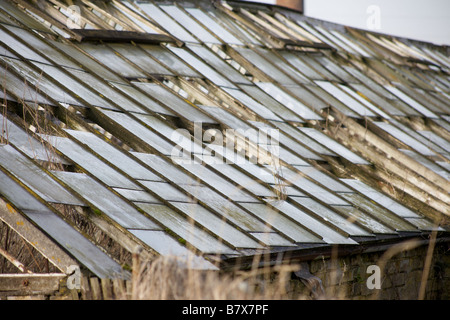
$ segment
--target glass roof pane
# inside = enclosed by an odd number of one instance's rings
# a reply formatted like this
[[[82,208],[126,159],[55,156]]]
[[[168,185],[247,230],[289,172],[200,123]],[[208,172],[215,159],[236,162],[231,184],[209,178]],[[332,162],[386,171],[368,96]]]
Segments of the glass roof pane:
[[[77,46],[92,56],[101,63],[105,65],[112,70],[116,72],[123,77],[130,78],[145,78],[145,75],[140,71],[114,53],[114,51],[102,44],[81,43]]]
[[[194,35],[203,42],[208,43],[212,43],[218,44],[222,43],[218,40],[210,33],[193,19],[186,13],[181,9],[174,5],[160,5],[160,8],[168,14],[176,21],[186,29],[193,35]]]
[[[30,160],[17,151],[9,145],[0,145],[0,165],[20,180],[45,200],[50,202],[67,204],[72,205],[78,205],[83,206],[85,204],[55,181],[46,173]]]
[[[91,204],[96,207],[125,228],[133,228],[159,230],[162,229],[149,219],[146,217],[124,200],[90,177],[85,174],[59,171],[55,171],[52,173],[56,176]]]
[[[192,198],[187,195],[173,186],[167,182],[159,182],[151,181],[139,180],[140,183],[163,199],[167,201],[188,202],[193,202]]]
[[[285,201],[276,201],[269,204],[284,214],[293,219],[306,228],[321,236],[323,240],[327,243],[334,244],[358,244],[350,238],[345,237],[333,229],[324,224],[303,211],[299,209],[295,206]]]
[[[151,3],[138,2],[137,5],[150,17],[156,21],[161,27],[165,29],[171,34],[183,41],[192,42],[198,43],[198,41],[194,38],[175,21],[164,12],[155,5]]]
[[[158,204],[162,204],[162,202],[156,198],[156,197],[145,191],[139,190],[135,190],[118,188],[114,188],[114,190],[128,200],[135,203],[137,202],[141,202]]]
[[[205,231],[196,226],[176,212],[165,205],[142,203],[138,203],[139,207],[157,220],[170,230],[176,234],[188,243],[204,253],[216,253],[231,254],[236,253],[231,249]]]
[[[210,17],[200,9],[194,8],[185,8],[186,11],[205,26],[226,43],[232,44],[243,45],[243,43],[235,37],[229,32],[216,22]]]
[[[241,203],[244,207],[252,212],[281,232],[292,239],[296,242],[307,243],[324,243],[321,239],[309,232],[298,224],[276,211],[272,209],[268,206],[262,203]]]
[[[283,237],[279,234],[274,232],[264,232],[266,233],[258,232],[252,232],[251,235],[256,238],[263,243],[267,244],[269,246],[281,247],[290,246],[295,247],[296,245]]]
[[[412,225],[402,218],[391,212],[382,207],[376,203],[356,193],[341,193],[340,195],[346,199],[353,204],[356,208],[360,208],[365,211],[371,214],[375,217],[380,220],[385,224],[389,226],[393,229],[399,231],[418,231],[417,228]]]
[[[249,237],[245,234],[226,222],[221,218],[209,211],[205,208],[198,204],[174,202],[172,204],[179,209],[185,214],[219,237],[237,248],[255,248],[262,247],[257,242]]]
[[[158,100],[163,104],[168,106],[172,111],[186,118],[190,121],[195,122],[199,122],[214,123],[216,122],[180,97],[168,89],[158,84],[138,82],[133,82],[134,86],[135,85],[154,98]]]
[[[419,216],[410,210],[394,200],[387,196],[379,192],[360,181],[351,179],[341,179],[341,180],[357,190],[374,201],[378,203],[383,207],[400,216],[404,218],[419,218]]]
[[[259,87],[282,104],[297,114],[304,119],[313,120],[323,120],[323,118],[315,113],[309,108],[299,101],[280,89],[280,88],[276,86],[272,83],[262,82],[258,82],[257,85]]]
[[[205,77],[214,83],[219,86],[223,86],[232,88],[236,88],[230,81],[226,80],[223,76],[208,65],[201,60],[197,58],[193,55],[183,48],[173,47],[175,46],[169,46],[168,48],[179,57],[184,60],[187,64],[191,66]]]
[[[405,94],[401,91],[395,87],[387,86],[388,85],[384,86],[384,87],[403,101],[425,116],[431,118],[439,118],[438,116],[416,101]]]
[[[85,144],[95,152],[129,175],[135,179],[139,179],[157,181],[163,181],[159,177],[133,159],[123,152],[120,151],[104,140],[89,132],[85,132],[73,130],[66,130],[66,132],[76,139]]]
[[[44,147],[44,141],[40,141],[29,134],[26,131],[7,119],[0,113],[0,121],[3,125],[3,134],[0,130],[0,136],[2,136],[9,141],[9,143],[13,145],[17,148],[23,152],[32,159],[35,159],[43,161],[48,161],[53,163],[64,164],[68,164],[71,163],[58,156],[55,152]]]
[[[240,85],[241,89],[254,99],[266,107],[284,120],[289,121],[300,122],[304,122],[298,115],[277,101],[258,87],[253,85]]]
[[[310,198],[300,197],[291,197],[295,202],[310,210],[320,217],[324,220],[331,223],[340,229],[346,232],[350,235],[357,236],[368,236],[371,234],[366,231],[355,224],[351,221],[346,219],[324,206]]]
[[[93,73],[98,75],[104,79],[108,81],[123,82],[123,80],[118,76],[104,67],[93,59],[84,53],[82,51],[78,50],[76,46],[50,40],[46,40],[55,46],[89,70]]]
[[[123,127],[130,132],[137,138],[143,141],[149,145],[153,148],[166,155],[171,155],[174,146],[162,138],[158,135],[142,125],[124,113],[105,110],[97,109],[102,113]]]
[[[191,68],[179,58],[174,54],[169,51],[166,47],[158,46],[160,45],[138,44],[143,49],[150,55],[156,59],[156,60],[165,65],[166,68],[170,68],[172,70],[178,75],[189,77],[200,77],[199,73]]]
[[[376,115],[368,109],[362,104],[348,95],[330,82],[324,81],[315,81],[315,83],[339,100],[354,111],[360,115],[364,117],[368,116],[373,117]]]
[[[111,167],[102,160],[98,158],[73,141],[67,138],[53,136],[45,137],[44,138],[59,151],[67,157],[103,182],[107,185],[113,187],[118,187],[132,189],[139,189],[139,187],[126,177]]]
[[[217,270],[216,267],[206,260],[198,256],[195,256],[190,250],[183,246],[176,240],[162,231],[144,230],[133,229],[129,229],[129,231],[148,245],[153,249],[160,254],[164,256],[175,256],[179,258],[183,259],[183,263],[187,261],[189,268],[196,269],[204,269]]]
[[[165,68],[156,61],[146,55],[144,51],[137,47],[130,45],[126,43],[114,43],[108,45],[109,47],[137,65],[143,70],[151,74],[174,75],[170,71]]]
[[[282,172],[284,178],[290,182],[298,187],[305,192],[318,199],[326,203],[330,204],[341,205],[345,205],[349,203],[341,199],[329,191],[325,189],[317,184],[309,180],[300,174],[286,167],[283,167]],[[325,186],[329,187],[328,185]]]
[[[298,84],[279,69],[274,65],[264,58],[259,54],[255,52],[251,49],[245,48],[235,48],[247,61],[261,70],[268,76],[275,80],[277,82],[284,85],[293,85]]]
[[[450,142],[439,136],[435,133],[431,131],[423,130],[416,131],[427,139],[431,141],[435,144],[444,149],[448,152],[450,152]]]
[[[336,154],[328,149],[319,144],[308,136],[304,134],[296,127],[284,122],[271,121],[271,123],[277,127],[305,145],[310,147],[313,150],[320,154],[332,156],[336,156]]]
[[[234,83],[247,84],[252,84],[245,76],[231,66],[204,46],[194,45],[188,44],[187,47],[191,50],[207,63],[213,67],[222,75],[226,78]]]
[[[335,192],[352,192],[352,190],[348,188],[343,184],[339,181],[311,166],[295,166],[296,170],[297,169],[315,181],[316,181],[322,185]]]
[[[273,112],[263,105],[255,100],[244,92],[240,90],[228,88],[224,87],[223,90],[230,94],[234,98],[243,104],[257,114],[265,119],[270,120],[282,121],[283,120],[273,113]]]
[[[425,157],[411,150],[401,149],[398,150],[407,155],[411,158],[433,171],[445,178],[445,179],[450,180],[450,172],[444,168],[429,160]]]
[[[379,222],[368,215],[352,206],[333,206],[334,209],[342,213],[346,216],[348,221],[358,221],[362,225],[370,230],[376,234],[395,234],[394,230],[387,227]]]
[[[36,101],[40,103],[47,103],[48,100],[44,97],[50,97],[58,102],[60,102],[78,106],[84,106],[82,103],[75,99],[57,85],[48,80],[46,76],[29,68],[24,62],[15,59],[11,59],[4,57],[0,57],[0,60],[4,61],[8,64],[8,68],[17,72],[23,79],[13,76],[10,72],[2,70],[7,75],[12,77],[8,79],[16,81],[13,86],[7,81],[5,85],[12,92],[19,97],[24,97],[28,101],[32,102]],[[34,89],[28,86],[28,82],[38,87],[38,92]]]
[[[133,98],[145,106],[145,107],[154,112],[166,115],[175,116],[175,114],[166,108],[162,106],[155,101],[149,98],[148,96],[132,86],[113,82],[109,83],[120,90],[124,93]],[[133,112],[143,112],[141,109],[134,110],[128,107],[130,106],[126,104],[121,104],[122,108],[125,110]]]
[[[427,156],[433,156],[436,154],[429,147],[423,144],[411,137],[403,131],[398,129],[392,125],[388,123],[379,121],[381,122],[375,122],[373,123],[396,138],[420,153]]]

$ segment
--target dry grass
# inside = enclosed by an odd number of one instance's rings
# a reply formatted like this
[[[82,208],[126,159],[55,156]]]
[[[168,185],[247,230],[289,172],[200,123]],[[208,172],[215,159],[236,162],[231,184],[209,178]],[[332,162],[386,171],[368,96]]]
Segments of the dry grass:
[[[290,289],[290,274],[295,269],[291,266],[281,266],[274,269],[253,269],[249,271],[233,272],[209,271],[194,270],[178,258],[165,256],[158,258],[150,262],[141,263],[138,269],[133,272],[131,299],[138,300],[254,300],[310,299],[307,293],[294,296]]]

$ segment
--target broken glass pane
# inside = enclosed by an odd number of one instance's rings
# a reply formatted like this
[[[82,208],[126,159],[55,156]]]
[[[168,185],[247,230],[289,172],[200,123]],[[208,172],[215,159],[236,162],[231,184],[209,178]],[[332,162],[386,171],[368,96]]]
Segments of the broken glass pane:
[[[339,100],[354,111],[363,117],[367,116],[372,117],[376,115],[368,109],[362,104],[348,95],[330,82],[324,81],[315,81],[315,83]]]
[[[357,164],[361,164],[368,165],[369,163],[365,160],[354,153],[339,143],[335,141],[323,133],[313,128],[299,127],[297,128],[306,134],[313,139],[322,144],[333,151],[349,161]]]

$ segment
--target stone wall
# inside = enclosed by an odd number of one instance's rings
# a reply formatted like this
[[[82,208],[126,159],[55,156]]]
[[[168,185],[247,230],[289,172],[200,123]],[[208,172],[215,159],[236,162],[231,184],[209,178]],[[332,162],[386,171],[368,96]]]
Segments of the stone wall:
[[[372,265],[378,265],[384,252],[374,252],[347,256],[334,259],[320,257],[308,263],[310,273],[321,280],[324,291],[324,299],[367,299],[400,300],[418,299],[428,246],[424,245],[398,253],[386,262],[384,270],[381,270],[380,277],[381,289],[370,289],[367,284],[367,279],[371,283],[373,271],[368,273],[368,267]],[[428,278],[426,283],[424,299],[450,299],[450,254],[449,243],[440,244],[435,247]],[[303,283],[297,279],[292,279],[290,290],[293,295],[304,293],[307,289]]]

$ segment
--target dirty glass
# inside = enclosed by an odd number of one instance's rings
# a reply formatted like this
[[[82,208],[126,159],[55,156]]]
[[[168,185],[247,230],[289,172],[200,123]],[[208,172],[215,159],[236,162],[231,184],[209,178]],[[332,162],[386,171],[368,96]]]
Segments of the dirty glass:
[[[319,131],[313,128],[299,127],[298,129],[309,136],[311,138],[315,140],[319,143],[330,149],[344,158],[356,164],[365,164],[365,165],[369,164],[368,162],[351,151],[339,143],[330,138],[326,135]]]
[[[160,5],[160,8],[168,14],[176,21],[186,29],[193,35],[194,35],[203,42],[207,43],[211,43],[220,44],[220,41],[218,40],[210,33],[186,13],[181,9],[174,5]]]
[[[144,229],[159,230],[162,229],[141,213],[130,204],[121,198],[104,186],[87,175],[82,173],[78,173],[55,171],[54,174],[76,192],[92,206],[97,208],[119,224],[126,228],[135,228]]]
[[[133,82],[133,84],[141,89],[152,97],[158,100],[165,105],[172,111],[186,118],[190,121],[195,122],[200,122],[215,123],[212,119],[204,114],[193,106],[177,95],[168,89],[158,84],[138,82]]]
[[[308,209],[321,217],[325,221],[332,223],[333,225],[346,232],[350,235],[357,236],[369,236],[370,233],[338,214],[319,203],[310,198],[300,197],[291,197],[293,201]]]
[[[186,31],[173,19],[155,5],[151,3],[143,3],[141,2],[136,4],[149,16],[153,19],[164,29],[182,41],[199,43],[199,42]]]
[[[251,82],[245,78],[245,76],[238,71],[211,51],[205,47],[197,45],[192,45],[190,44],[186,46],[191,50],[207,63],[213,67],[214,67],[216,71],[220,72],[224,77],[231,81],[235,83],[247,84],[251,84]]]
[[[392,229],[387,227],[373,218],[363,212],[352,206],[332,206],[335,210],[340,212],[345,215],[346,219],[350,221],[356,221],[375,234],[395,234],[395,231]]]
[[[124,152],[117,149],[102,139],[92,133],[73,130],[66,130],[67,133],[84,144],[85,144],[95,152],[114,165],[118,168],[122,170],[131,177],[135,179],[139,179],[157,181],[162,181],[159,177],[133,159]]]
[[[240,45],[244,44],[224,28],[216,22],[209,16],[200,9],[196,8],[186,8],[185,10],[191,15],[198,21],[200,22],[226,43]]]
[[[323,118],[317,114],[298,100],[294,98],[276,86],[272,83],[264,82],[257,82],[257,86],[263,90],[269,95],[282,104],[297,114],[304,119],[311,120],[323,120]]]
[[[11,173],[45,200],[50,202],[67,204],[72,205],[84,205],[84,203],[65,189],[33,162],[24,156],[9,145],[0,145],[0,165]]]
[[[235,252],[218,239],[214,238],[213,236],[201,229],[179,214],[165,205],[143,203],[139,203],[138,206],[167,228],[180,237],[184,241],[193,246],[204,253],[216,253],[231,254]]]
[[[139,189],[139,187],[129,179],[117,171],[102,160],[98,158],[75,142],[67,138],[52,136],[43,136],[50,144],[67,157],[103,182],[107,185],[113,187],[117,187],[133,189]]]
[[[415,218],[419,217],[419,216],[407,208],[391,198],[379,192],[360,181],[351,179],[340,179],[346,183],[385,208],[389,210],[399,216],[406,218]]]
[[[314,233],[324,241],[330,244],[357,244],[355,241],[339,233],[333,229],[329,227],[315,218],[301,210],[292,204],[285,201],[274,201],[269,204],[278,210],[309,230],[314,230]]]
[[[220,238],[225,240],[225,241],[238,248],[257,248],[261,246],[254,240],[228,223],[222,218],[214,214],[202,206],[198,204],[174,202],[172,204],[190,218],[197,222]]]
[[[103,64],[123,77],[130,78],[145,78],[145,75],[140,71],[114,53],[114,51],[102,44],[80,43],[78,46],[96,59]]]
[[[336,86],[330,82],[324,81],[315,81],[315,83],[332,95],[339,100],[348,107],[360,115],[364,117],[368,116],[372,117],[376,115],[368,109],[362,104],[341,90]]]
[[[283,214],[281,214],[275,210],[263,203],[242,203],[241,205],[258,216],[268,224],[272,226],[296,242],[307,243],[322,243],[323,241],[318,237],[314,235],[309,232],[299,224],[289,219]]]
[[[153,59],[147,56],[145,52],[139,48],[134,46],[127,43],[124,44],[120,43],[114,43],[112,44],[108,44],[108,46],[138,66],[143,70],[151,74],[175,75],[165,68]]]

